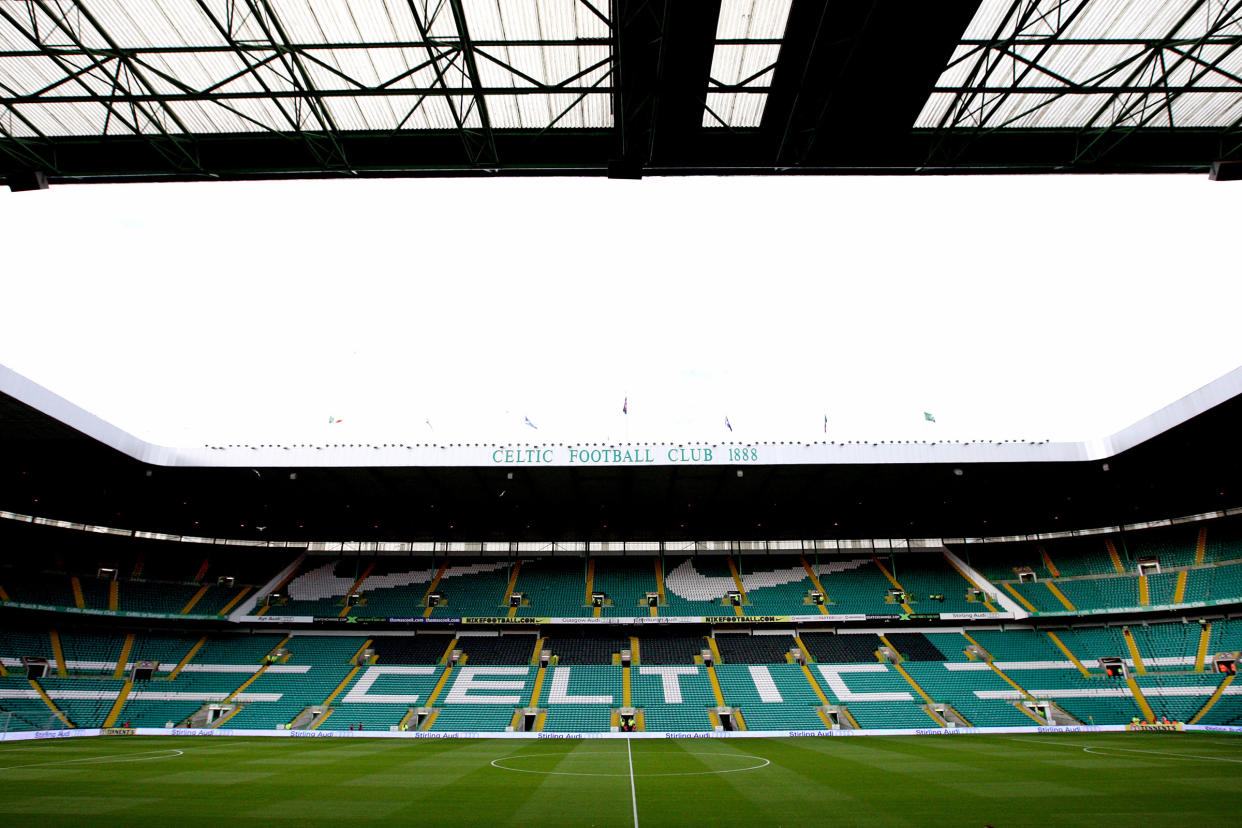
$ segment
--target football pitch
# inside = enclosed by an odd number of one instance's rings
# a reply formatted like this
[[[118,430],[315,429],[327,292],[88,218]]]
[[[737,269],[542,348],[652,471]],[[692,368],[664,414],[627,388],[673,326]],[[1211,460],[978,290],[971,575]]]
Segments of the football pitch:
[[[800,826],[1081,826],[1108,823],[1175,826],[1228,820],[1242,791],[1242,738],[1214,734],[1111,733],[830,738],[663,740],[475,740],[110,737],[0,743],[0,818],[8,825],[70,826],[153,825],[189,826],[256,825],[338,826],[342,824],[456,826]]]

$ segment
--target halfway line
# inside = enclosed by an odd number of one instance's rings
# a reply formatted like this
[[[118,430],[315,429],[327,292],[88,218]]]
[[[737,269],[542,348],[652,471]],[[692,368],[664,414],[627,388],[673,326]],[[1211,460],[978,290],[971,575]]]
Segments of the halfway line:
[[[634,824],[635,828],[639,828],[636,799],[636,793],[634,776],[632,758],[631,739],[626,738],[627,748],[627,754],[629,762],[629,772],[630,776],[632,800]]]

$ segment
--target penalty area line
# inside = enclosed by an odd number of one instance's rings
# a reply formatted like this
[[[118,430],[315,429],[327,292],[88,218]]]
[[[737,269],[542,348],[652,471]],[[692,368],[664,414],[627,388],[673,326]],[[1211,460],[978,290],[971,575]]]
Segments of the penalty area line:
[[[636,791],[632,757],[632,739],[626,738],[627,748],[627,755],[629,762],[629,771],[633,812],[634,828],[639,828],[636,797]]]
[[[1045,740],[1011,738],[1012,741],[1082,748],[1083,752],[1101,756],[1108,756],[1112,755],[1116,758],[1124,758],[1100,751],[1110,751],[1164,756],[1181,760],[1214,761],[1232,763],[1242,763],[1242,759],[1208,756],[1193,754],[1174,753],[1172,752],[1119,747],[1108,745],[1084,745],[1076,743],[1062,743]]]

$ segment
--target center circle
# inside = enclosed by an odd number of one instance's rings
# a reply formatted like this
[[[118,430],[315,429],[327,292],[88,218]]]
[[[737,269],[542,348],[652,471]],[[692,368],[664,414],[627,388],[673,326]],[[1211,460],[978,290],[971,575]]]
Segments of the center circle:
[[[560,775],[594,777],[627,777],[631,775],[628,765],[622,773],[551,770],[546,770],[509,766],[513,764],[520,764],[525,760],[552,759],[561,760],[566,758],[587,757],[610,757],[616,759],[626,758],[620,754],[608,752],[540,753],[516,754],[493,760],[489,763],[495,768],[516,772],[546,775]],[[769,765],[770,761],[764,758],[747,754],[733,753],[713,753],[693,752],[685,755],[717,757],[730,759],[749,760],[745,767],[729,768],[718,770],[709,770],[656,773],[644,773],[634,772],[633,776],[637,778],[710,775],[758,770]]]

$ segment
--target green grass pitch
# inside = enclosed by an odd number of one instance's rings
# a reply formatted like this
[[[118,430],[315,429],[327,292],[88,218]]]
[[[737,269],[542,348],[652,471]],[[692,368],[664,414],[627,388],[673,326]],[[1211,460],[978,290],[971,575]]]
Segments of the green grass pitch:
[[[129,826],[320,825],[535,826],[787,826],[1084,826],[1105,823],[1177,826],[1229,822],[1242,788],[1242,738],[1212,734],[1119,734],[682,740],[465,740],[111,737],[0,743],[0,819],[11,826]]]

